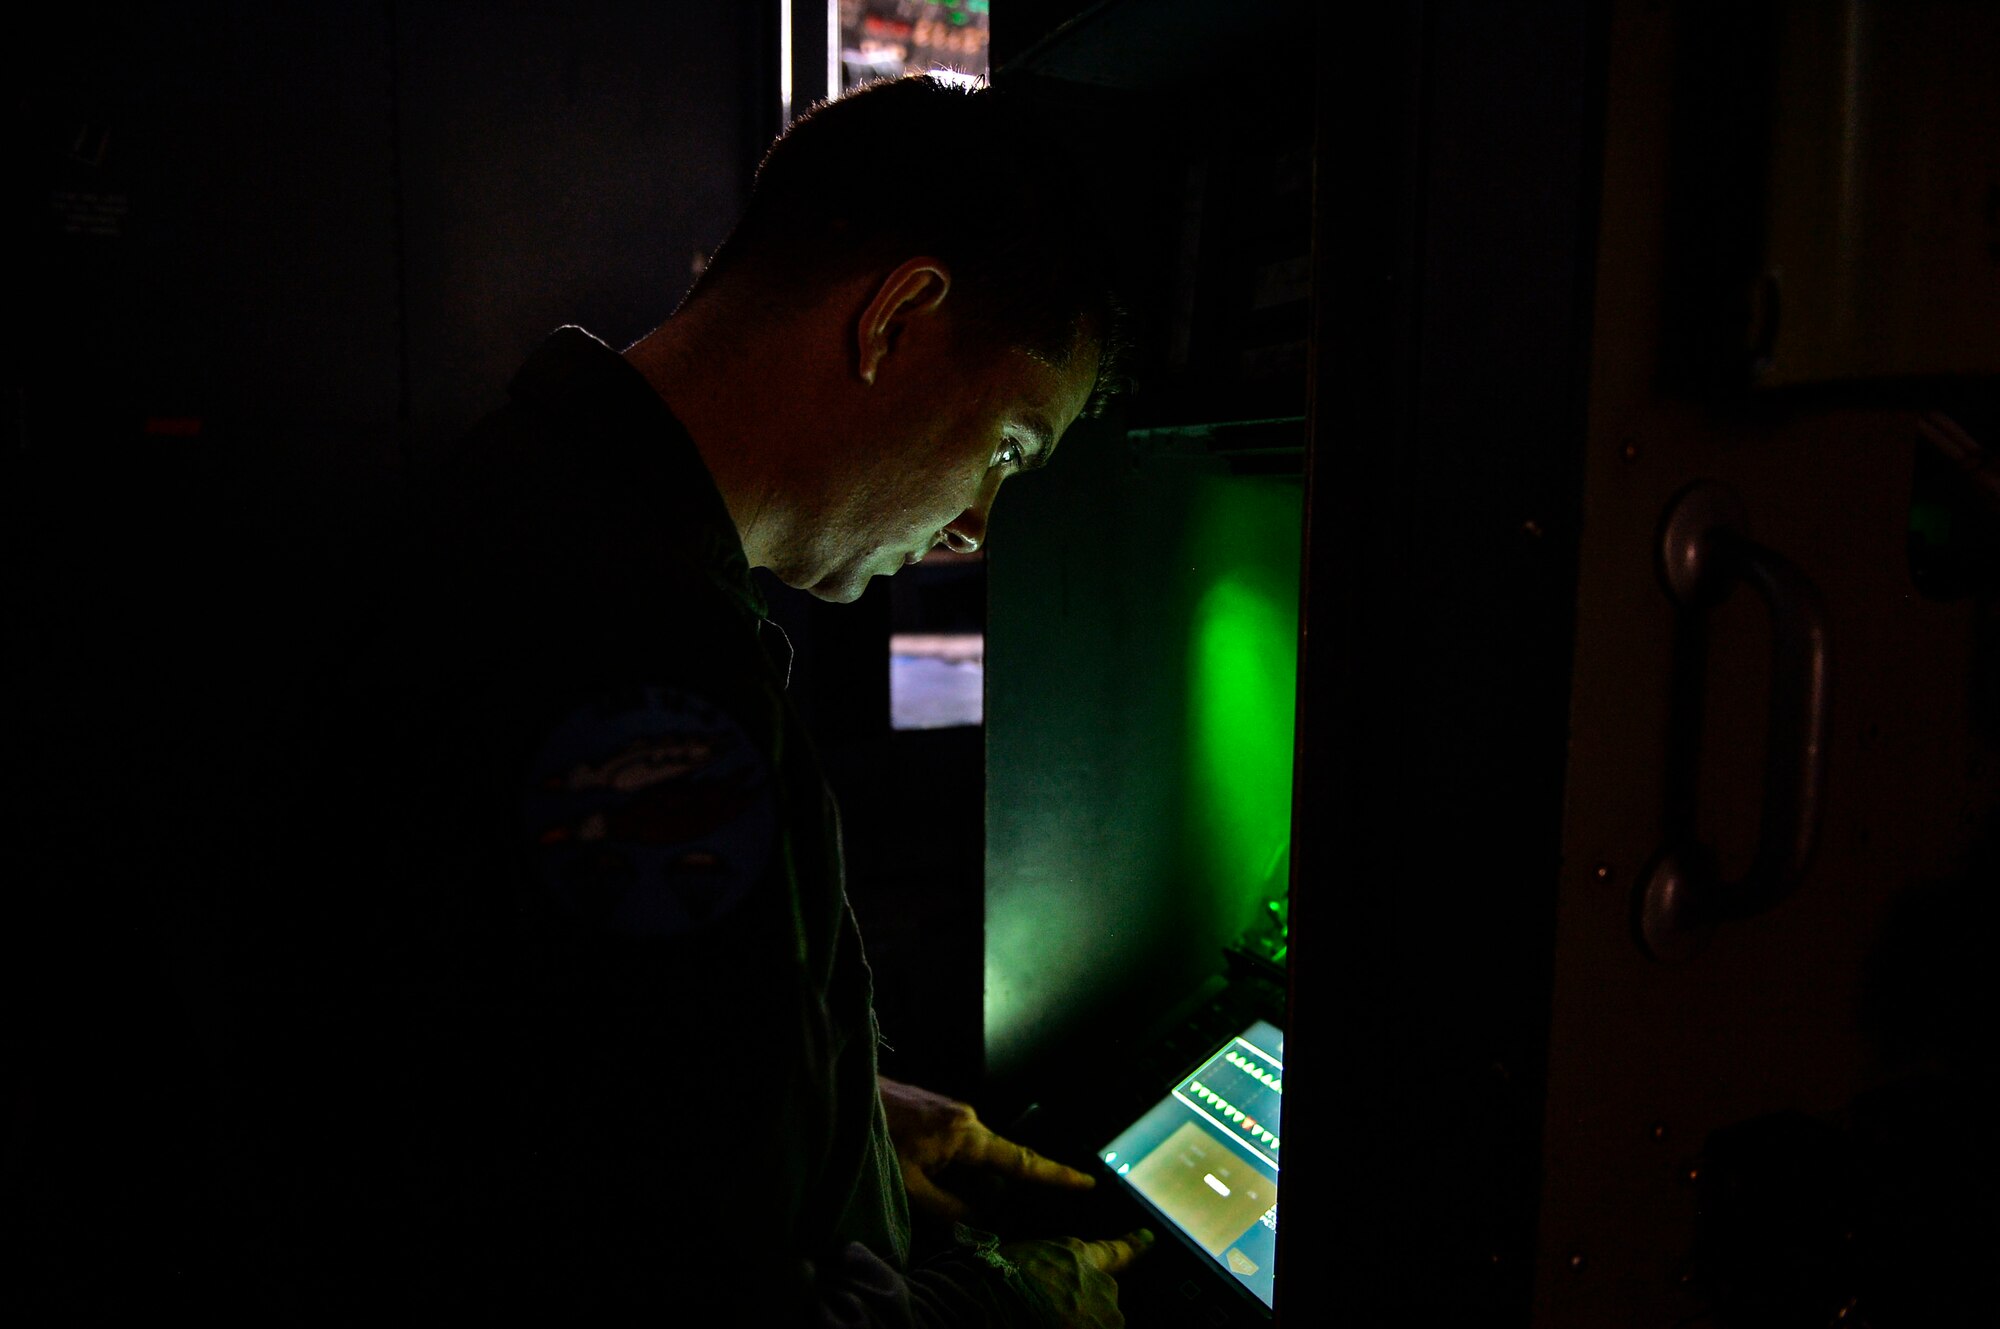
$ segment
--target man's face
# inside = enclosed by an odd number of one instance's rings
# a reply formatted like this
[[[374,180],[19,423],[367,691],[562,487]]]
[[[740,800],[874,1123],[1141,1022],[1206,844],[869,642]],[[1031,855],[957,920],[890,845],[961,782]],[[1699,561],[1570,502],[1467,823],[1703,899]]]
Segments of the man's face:
[[[941,546],[968,552],[983,545],[996,492],[1010,475],[1047,465],[1062,434],[1083,410],[1094,383],[1099,359],[1096,341],[1087,339],[1061,368],[1018,349],[937,358],[916,374],[908,363],[892,390],[885,391],[870,443],[864,446],[850,478],[819,524],[813,558],[784,579],[825,600],[845,602],[858,598],[874,575],[891,575]]]

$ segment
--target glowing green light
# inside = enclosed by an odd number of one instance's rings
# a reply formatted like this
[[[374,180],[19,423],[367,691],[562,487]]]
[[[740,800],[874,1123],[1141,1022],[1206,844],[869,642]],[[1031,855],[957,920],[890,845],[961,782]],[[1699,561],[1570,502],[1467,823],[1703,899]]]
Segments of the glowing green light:
[[[1131,1007],[1200,982],[1251,927],[1282,938],[1282,911],[1269,908],[1288,878],[1301,501],[1297,479],[1240,474],[1174,453],[1128,470],[1126,450],[1102,447],[1081,480],[1095,486],[1090,503],[1038,499],[1024,487],[1019,515],[1034,536],[994,563],[988,648],[988,827],[985,1014],[989,1073],[1001,1079],[1019,1072],[1034,1052],[1083,1029],[1074,1011]],[[1143,558],[1094,548],[1088,527],[1148,529],[1155,539]],[[1282,944],[1255,952],[1264,959],[1282,956]]]
[[[1300,495],[1295,485],[1257,482],[1217,482],[1203,492],[1190,549],[1196,569],[1210,578],[1195,604],[1189,647],[1188,849],[1197,873],[1218,891],[1218,922],[1238,931],[1269,910],[1268,899],[1284,891],[1289,845],[1296,676]]]

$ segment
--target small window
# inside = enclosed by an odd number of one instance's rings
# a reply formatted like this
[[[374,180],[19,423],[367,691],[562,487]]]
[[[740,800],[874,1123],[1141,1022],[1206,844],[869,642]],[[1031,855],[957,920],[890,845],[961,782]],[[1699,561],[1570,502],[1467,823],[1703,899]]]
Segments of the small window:
[[[837,0],[842,90],[907,73],[943,70],[983,80],[988,72],[989,0]]]
[[[982,553],[962,554],[939,548],[892,579],[891,637],[889,646],[891,727],[898,730],[930,729],[983,723],[983,676],[986,580]]]
[[[898,730],[928,729],[981,724],[983,716],[983,662],[984,640],[983,634],[893,634],[890,640],[891,727]]]

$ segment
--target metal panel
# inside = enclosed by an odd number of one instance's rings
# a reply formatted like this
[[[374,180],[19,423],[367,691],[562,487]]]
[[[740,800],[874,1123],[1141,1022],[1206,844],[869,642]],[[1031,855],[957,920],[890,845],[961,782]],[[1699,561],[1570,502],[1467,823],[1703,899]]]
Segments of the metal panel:
[[[1341,10],[1322,37],[1315,254],[1315,343],[1287,1065],[1288,1177],[1278,1276],[1280,1322],[1403,1325],[1520,1323],[1531,1295],[1538,1119],[1566,705],[1593,229],[1599,31],[1589,4],[1514,8],[1467,3]]]

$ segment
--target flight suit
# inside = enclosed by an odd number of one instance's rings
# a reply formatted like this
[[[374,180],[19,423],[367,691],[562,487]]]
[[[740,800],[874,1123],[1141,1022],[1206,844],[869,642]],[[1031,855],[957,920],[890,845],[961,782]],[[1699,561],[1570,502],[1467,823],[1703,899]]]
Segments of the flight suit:
[[[441,951],[464,960],[463,991],[505,990],[500,1009],[470,1016],[412,1058],[450,1068],[450,1043],[485,1040],[539,1078],[499,1119],[530,1148],[485,1147],[506,1169],[475,1178],[500,1214],[532,1196],[550,1299],[573,1311],[579,1291],[599,1288],[616,1309],[708,1307],[719,1318],[781,1308],[809,1324],[1031,1323],[1045,1308],[1004,1261],[974,1239],[910,1272],[907,1200],[879,1101],[869,973],[843,887],[838,815],[807,737],[784,695],[790,648],[765,614],[732,522],[688,435],[635,369],[585,332],[557,331],[515,378],[511,403],[472,433],[426,484],[424,574],[363,680],[416,707],[397,726],[419,760],[401,774],[406,808],[453,810],[408,833],[423,897],[442,892],[445,919],[479,906],[465,897],[468,864],[512,887],[511,918],[481,940],[507,959],[498,983],[448,937]],[[442,1099],[463,1098],[489,1062],[480,1058],[432,1086]]]

